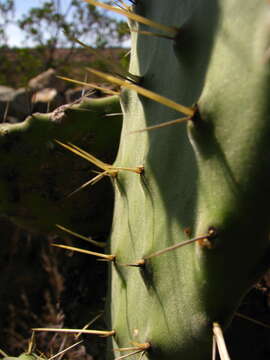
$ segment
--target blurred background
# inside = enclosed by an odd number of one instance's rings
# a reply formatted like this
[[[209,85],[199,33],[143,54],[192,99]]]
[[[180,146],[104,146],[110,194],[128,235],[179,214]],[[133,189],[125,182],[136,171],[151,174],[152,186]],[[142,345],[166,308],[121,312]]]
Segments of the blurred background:
[[[48,1],[36,0],[0,0],[0,84],[17,88],[26,86],[30,79],[42,72],[52,68],[64,75],[72,75],[74,70],[90,63],[99,63],[98,59],[93,59],[86,50],[81,48],[74,39],[78,39],[86,44],[101,50],[112,49],[114,53],[119,55],[119,49],[126,49],[129,45],[129,36],[126,21],[122,18],[102,9],[101,10],[81,0],[52,0]]]

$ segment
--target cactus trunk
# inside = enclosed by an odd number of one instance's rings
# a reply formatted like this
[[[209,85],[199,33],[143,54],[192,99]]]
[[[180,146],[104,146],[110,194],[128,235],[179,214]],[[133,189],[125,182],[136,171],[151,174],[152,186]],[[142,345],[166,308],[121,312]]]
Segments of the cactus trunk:
[[[140,86],[194,110],[194,114],[186,123],[140,132],[135,131],[186,116],[129,89],[122,90],[121,98],[124,120],[119,151],[115,165],[129,167],[143,165],[145,170],[141,175],[125,172],[120,172],[114,182],[115,194],[114,218],[109,252],[117,257],[111,268],[110,305],[109,315],[111,326],[115,331],[114,348],[130,347],[132,342],[151,345],[144,355],[151,359],[209,359],[211,355],[212,328],[215,321],[224,328],[228,325],[243,296],[268,264],[269,248],[269,217],[267,209],[269,198],[269,148],[267,144],[270,129],[268,92],[269,84],[269,66],[266,58],[269,35],[269,3],[254,0],[242,1],[237,0],[181,1],[143,0],[133,7],[134,12],[156,22],[179,29],[173,40],[141,33],[150,27],[130,21],[132,44],[130,72],[141,77]],[[188,239],[205,236],[201,240],[153,257],[156,252]],[[130,263],[138,266],[122,266]]]
[[[93,73],[123,86],[120,98],[124,118],[118,154],[114,164],[110,165],[70,145],[63,145],[91,162],[102,171],[95,180],[110,175],[114,189],[114,215],[107,255],[92,253],[110,262],[109,286],[107,304],[109,347],[109,357],[157,360],[204,360],[211,358],[213,335],[219,349],[221,360],[230,360],[221,335],[232,319],[244,295],[269,265],[270,245],[269,241],[270,153],[268,142],[270,136],[269,101],[270,67],[270,5],[269,1],[252,0],[132,0],[132,9],[124,10],[129,19],[132,42],[130,69],[126,81],[91,69]],[[118,108],[118,97],[89,104],[96,116]],[[103,134],[111,123],[106,123],[101,132],[101,144],[107,143],[108,137]],[[113,138],[117,140],[121,123],[116,119]],[[86,128],[96,131],[97,116]],[[81,104],[70,108],[71,114],[84,109]],[[85,0],[92,5],[111,8],[94,0]],[[35,331],[60,331],[54,328],[39,328]],[[78,328],[60,330],[78,332]],[[113,9],[118,12],[124,12],[117,7]],[[96,151],[102,150],[98,143]],[[123,8],[127,5],[119,0]]]

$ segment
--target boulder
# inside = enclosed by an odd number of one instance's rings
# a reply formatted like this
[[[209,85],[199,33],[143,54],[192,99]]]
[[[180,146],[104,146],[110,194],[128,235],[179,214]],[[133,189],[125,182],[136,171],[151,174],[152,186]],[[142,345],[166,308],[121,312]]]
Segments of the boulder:
[[[37,112],[46,113],[53,110],[61,105],[63,105],[65,101],[64,96],[57,92],[57,90],[53,88],[45,88],[41,90],[34,93],[31,100],[32,100],[33,108],[33,112]]]
[[[31,96],[28,90],[24,88],[19,88],[21,89],[16,90],[12,88],[4,86],[0,86],[0,121],[8,121],[9,117],[20,119],[18,120],[23,120],[26,116],[30,114],[31,110]]]
[[[12,101],[14,94],[15,90],[13,88],[5,86],[0,86],[0,122],[4,122],[7,117],[7,115],[9,108],[11,100]]]
[[[46,71],[41,73],[29,81],[28,86],[32,91],[38,91],[45,88],[53,88],[57,90],[57,92],[63,92],[67,87],[67,83],[61,79],[57,78],[56,71],[51,68]]]
[[[13,98],[11,105],[10,103],[9,115],[16,117],[20,120],[24,120],[26,116],[30,115],[32,112],[33,108],[31,103],[31,99],[32,93],[29,89],[23,88],[19,88],[21,89],[15,90]]]
[[[0,101],[8,101],[10,97],[15,90],[13,88],[5,86],[0,86]]]

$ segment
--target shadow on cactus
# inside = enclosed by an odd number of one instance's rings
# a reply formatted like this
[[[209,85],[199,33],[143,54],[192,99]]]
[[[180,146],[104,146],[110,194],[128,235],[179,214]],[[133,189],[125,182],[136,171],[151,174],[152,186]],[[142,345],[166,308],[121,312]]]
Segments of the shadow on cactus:
[[[132,36],[131,62],[129,71],[132,76],[125,79],[90,69],[97,76],[122,86],[120,98],[124,118],[117,160],[103,169],[112,178],[115,194],[113,223],[105,260],[109,261],[110,274],[107,304],[108,329],[102,334],[99,329],[96,334],[110,336],[108,357],[139,359],[145,358],[159,360],[179,359],[192,360],[215,359],[218,352],[221,360],[228,360],[230,351],[225,345],[223,333],[232,320],[243,297],[269,266],[269,193],[270,156],[268,143],[270,138],[269,105],[269,3],[257,0],[170,1],[146,0],[134,1],[131,9],[121,1],[122,9],[92,0],[86,0],[90,4],[112,10],[128,17]],[[80,332],[80,329],[62,329],[63,332]],[[60,331],[54,328],[39,329],[34,331]],[[127,169],[138,169],[142,171],[121,171]]]
[[[111,162],[114,158],[117,150],[122,122],[119,105],[118,96],[114,96],[101,99],[84,99],[78,104],[66,105],[57,109],[53,113],[43,114],[35,113],[20,124],[0,124],[1,169],[0,175],[1,183],[1,195],[0,212],[11,219],[11,220],[25,228],[35,232],[48,234],[56,232],[55,224],[59,224],[82,234],[91,235],[97,238],[103,238],[107,236],[110,228],[113,202],[113,194],[109,181],[98,184],[93,188],[71,195],[82,183],[95,175],[96,168],[88,162],[82,160],[65,151],[56,143],[55,139],[74,142],[106,160]],[[106,117],[111,113],[117,114],[116,116]],[[67,173],[72,172],[67,181]],[[87,208],[91,203],[91,210]]]

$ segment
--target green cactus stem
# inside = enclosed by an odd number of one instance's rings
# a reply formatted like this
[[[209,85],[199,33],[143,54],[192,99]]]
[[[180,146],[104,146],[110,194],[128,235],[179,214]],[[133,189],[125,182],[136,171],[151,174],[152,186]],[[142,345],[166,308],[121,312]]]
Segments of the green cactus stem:
[[[71,141],[107,161],[113,161],[117,150],[122,123],[122,119],[118,96],[110,96],[100,99],[83,99],[78,103],[63,106],[48,114],[34,114],[21,123],[15,124],[0,123],[0,139],[1,159],[0,182],[0,213],[8,217],[17,224],[32,231],[44,233],[54,233],[58,231],[54,225],[58,224],[82,234],[91,235],[98,237],[108,234],[111,222],[113,199],[113,194],[109,181],[101,182],[87,192],[82,190],[70,197],[68,195],[78,188],[84,182],[95,176],[96,167],[83,159],[79,159],[63,149],[56,143],[55,139],[66,142]],[[72,176],[66,177],[72,168]],[[87,207],[91,204],[92,210]]]
[[[270,28],[269,24],[270,2],[258,0],[132,0],[132,10],[125,5],[123,10],[91,0],[85,0],[91,4],[113,10],[129,18],[132,41],[130,72],[137,81],[125,80],[91,69],[91,73],[122,86],[121,106],[124,117],[118,154],[113,164],[92,147],[88,156],[75,141],[54,131],[49,133],[63,144],[69,142],[68,147],[104,171],[98,178],[95,188],[105,183],[105,175],[111,177],[115,194],[113,223],[107,257],[110,269],[107,308],[108,327],[110,331],[108,357],[155,360],[207,360],[218,350],[222,360],[229,360],[230,349],[226,349],[223,334],[235,314],[244,295],[269,265],[270,245],[269,239],[270,165],[270,138],[269,99],[270,70],[269,65]],[[10,141],[3,125],[1,142],[3,170],[0,178],[11,179],[15,168],[18,180],[11,192],[7,180],[1,183],[2,208],[12,217],[23,218],[19,203],[28,204],[40,214],[33,218],[33,222],[40,218],[45,209],[46,225],[54,223],[65,224],[36,194],[31,187],[19,191],[20,197],[16,196],[17,183],[28,184],[21,176],[24,168],[32,169],[36,154],[27,142],[13,136]],[[109,150],[111,135],[103,137],[107,130],[116,129],[111,122],[99,120],[104,112],[104,101],[119,107],[117,97],[102,99],[96,109],[92,131],[84,121],[78,136],[85,132],[98,131],[96,125],[100,125],[101,142],[95,141],[99,150]],[[41,128],[32,118],[23,125],[28,129],[27,139],[31,139],[31,146],[38,146],[42,138]],[[96,232],[95,225],[103,212],[98,210],[90,219]],[[16,153],[24,151],[25,157],[23,163],[12,151],[16,138]],[[104,200],[101,195],[100,201],[85,207],[91,213]],[[48,115],[37,115],[41,125]],[[73,137],[75,129],[72,122],[69,134]],[[44,164],[42,151],[37,164]],[[64,167],[62,179],[65,184],[66,171]],[[117,171],[136,168],[142,171]],[[38,331],[56,331],[44,327]],[[25,132],[18,125],[22,137]],[[43,143],[49,143],[47,134]],[[160,33],[149,34],[153,29]]]
[[[123,87],[121,98],[124,120],[118,156],[114,165],[129,167],[142,164],[145,170],[139,177],[127,172],[120,172],[114,181],[115,203],[111,240],[108,252],[115,255],[117,261],[111,263],[110,292],[108,303],[109,326],[117,331],[111,347],[122,348],[133,342],[152,344],[143,357],[156,360],[175,359],[195,360],[210,359],[212,348],[213,323],[219,323],[224,330],[232,318],[243,296],[269,264],[269,232],[270,160],[269,144],[270,132],[269,109],[269,62],[267,57],[269,43],[269,3],[257,0],[235,0],[183,1],[141,0],[131,9],[135,14],[171,28],[178,29],[173,41],[163,37],[147,36],[142,32],[151,30],[148,23],[137,22],[138,18],[130,16],[132,43],[130,73],[141,77],[140,88],[159,95],[194,111],[190,118],[185,122],[149,131],[139,131],[186,116],[184,110],[177,111],[140,91],[128,82]],[[188,243],[188,239],[202,237],[201,241]],[[211,230],[216,234],[212,239],[207,236]],[[138,264],[135,268],[118,264]],[[182,248],[174,245],[187,241]],[[161,250],[175,247],[169,251]]]
[[[20,356],[16,357],[12,357],[8,356],[3,358],[2,360],[32,360],[45,359],[43,358],[42,358],[36,354],[34,354],[22,353]]]

